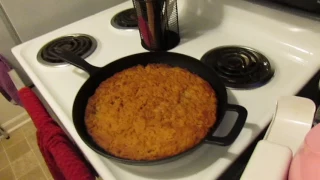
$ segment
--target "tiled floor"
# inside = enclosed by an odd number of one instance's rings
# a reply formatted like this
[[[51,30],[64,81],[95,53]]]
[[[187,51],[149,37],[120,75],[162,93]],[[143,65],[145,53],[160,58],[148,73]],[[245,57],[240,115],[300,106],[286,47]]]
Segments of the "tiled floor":
[[[51,180],[53,179],[46,165],[37,145],[36,134],[35,135],[36,129],[31,121],[26,124],[14,132],[10,133],[10,139],[1,139],[0,148],[0,179],[3,180]]]

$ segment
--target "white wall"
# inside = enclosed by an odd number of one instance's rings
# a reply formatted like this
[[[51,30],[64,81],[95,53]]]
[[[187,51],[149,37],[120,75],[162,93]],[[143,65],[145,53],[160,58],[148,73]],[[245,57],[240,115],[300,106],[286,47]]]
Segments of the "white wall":
[[[10,103],[0,94],[0,125],[4,123],[25,112],[24,109],[18,106],[16,106]],[[14,46],[15,44],[14,40],[11,37],[5,26],[3,21],[2,21],[0,17],[0,53],[7,57],[8,59],[15,60],[15,59],[11,53],[10,48]],[[16,66],[19,66],[17,63]]]
[[[0,17],[0,53],[7,57],[9,59],[14,59],[14,57],[10,50],[10,48],[16,45],[13,39],[10,35],[5,25],[3,20]]]
[[[4,55],[8,60],[10,64],[13,68],[17,70],[18,73],[24,82],[25,84],[30,85],[31,83],[30,79],[28,77],[25,73],[24,71],[11,52],[11,48],[18,44],[13,40],[14,36],[12,36],[7,27],[8,26],[6,23],[5,18],[6,20],[5,15],[2,9],[0,7],[0,54]]]
[[[121,3],[126,0],[0,0],[0,2],[3,8],[13,25],[22,42],[26,41],[63,26],[91,15]],[[100,22],[103,23],[110,23],[108,22]]]

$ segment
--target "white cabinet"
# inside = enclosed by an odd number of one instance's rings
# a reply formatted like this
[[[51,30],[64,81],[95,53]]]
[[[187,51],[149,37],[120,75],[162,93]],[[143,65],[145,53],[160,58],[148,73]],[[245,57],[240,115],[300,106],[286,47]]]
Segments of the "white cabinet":
[[[5,12],[9,18],[18,35],[22,42],[24,42],[31,39],[68,24],[116,5],[121,3],[126,0],[66,0],[68,1],[60,0],[0,0],[0,2]]]

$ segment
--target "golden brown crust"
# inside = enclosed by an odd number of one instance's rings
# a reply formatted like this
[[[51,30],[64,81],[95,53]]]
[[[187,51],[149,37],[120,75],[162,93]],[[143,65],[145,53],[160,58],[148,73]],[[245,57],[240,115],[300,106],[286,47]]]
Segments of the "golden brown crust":
[[[136,160],[157,160],[176,155],[192,147],[200,142],[206,135],[216,120],[217,101],[215,93],[208,82],[184,69],[160,64],[150,64],[145,67],[140,65],[127,69],[121,72],[117,73],[100,84],[95,93],[89,100],[86,110],[85,119],[87,130],[98,145],[115,156],[127,159]]]

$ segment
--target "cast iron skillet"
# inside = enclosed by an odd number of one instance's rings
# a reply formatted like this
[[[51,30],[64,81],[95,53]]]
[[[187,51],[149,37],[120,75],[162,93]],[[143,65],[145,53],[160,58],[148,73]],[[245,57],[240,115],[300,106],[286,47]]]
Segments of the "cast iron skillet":
[[[208,67],[198,60],[188,56],[176,53],[162,52],[152,52],[136,54],[121,58],[101,68],[93,66],[88,63],[79,57],[67,51],[61,49],[57,49],[56,56],[84,70],[90,74],[90,76],[80,89],[75,99],[73,106],[73,122],[78,133],[84,142],[92,149],[103,156],[115,161],[127,164],[136,165],[152,165],[164,163],[177,159],[190,153],[204,143],[213,144],[224,146],[229,145],[234,142],[244,125],[247,117],[247,111],[243,106],[228,104],[226,88],[220,79],[212,69]],[[86,107],[88,98],[93,95],[96,89],[100,83],[110,77],[114,74],[128,68],[138,65],[146,65],[149,63],[158,63],[167,64],[171,66],[179,67],[187,69],[191,72],[197,74],[209,83],[215,91],[217,95],[218,103],[217,120],[208,135],[198,144],[194,146],[194,147],[179,154],[168,158],[157,160],[148,161],[146,160],[141,161],[124,159],[112,155],[98,146],[87,132],[84,120]],[[222,121],[226,111],[234,111],[238,113],[238,116],[235,124],[227,136],[223,137],[216,137],[212,135]],[[229,119],[223,119],[226,121]]]

